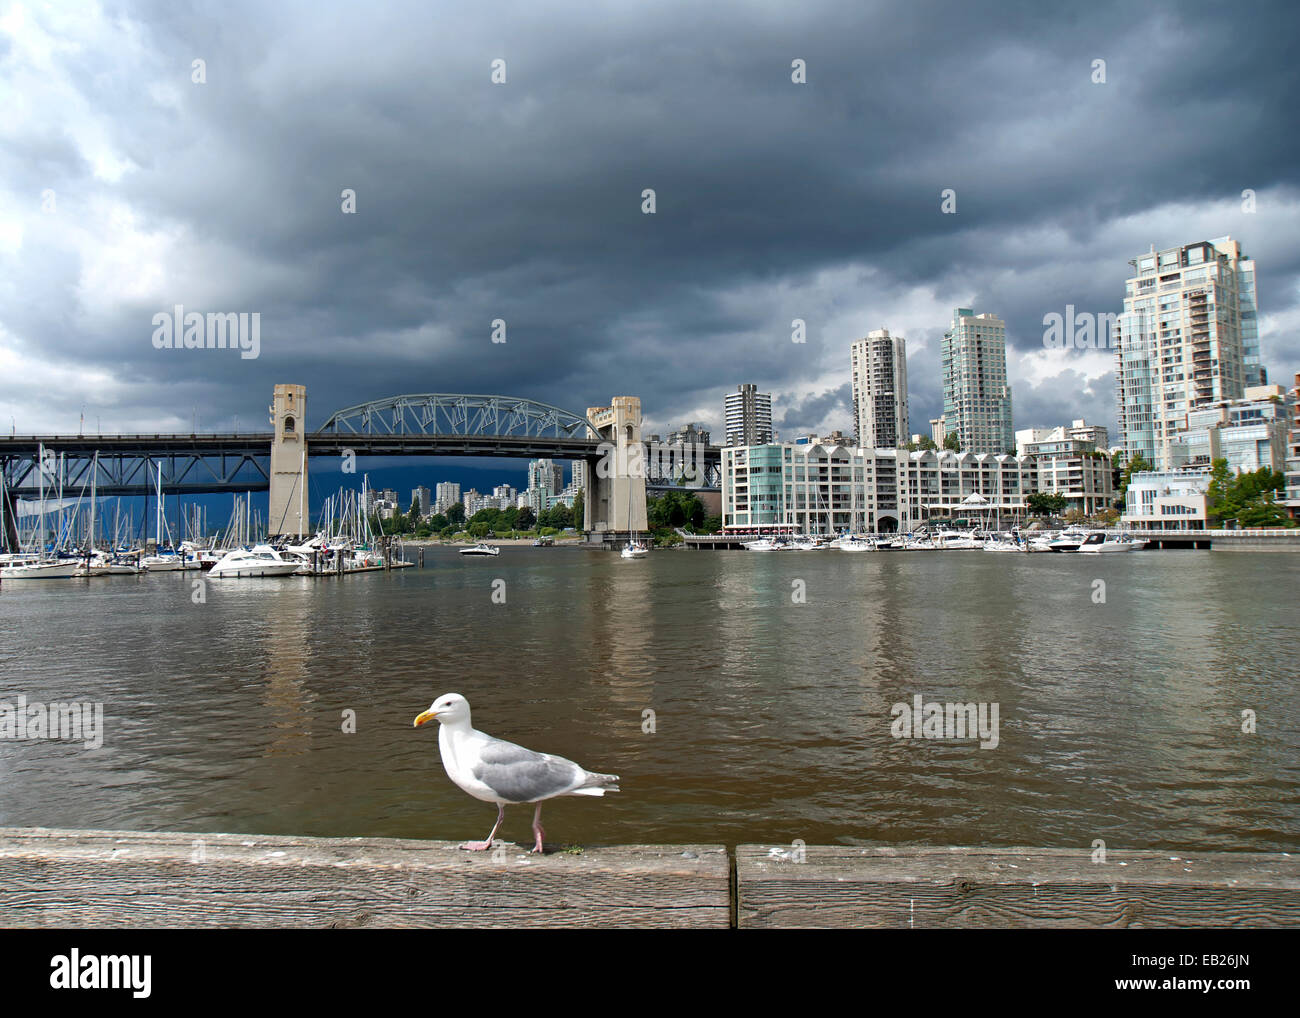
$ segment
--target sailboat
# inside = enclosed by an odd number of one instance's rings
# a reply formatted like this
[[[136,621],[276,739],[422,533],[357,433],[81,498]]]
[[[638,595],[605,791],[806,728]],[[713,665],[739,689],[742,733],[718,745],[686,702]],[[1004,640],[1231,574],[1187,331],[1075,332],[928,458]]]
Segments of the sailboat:
[[[621,557],[625,559],[636,559],[643,558],[649,554],[649,548],[637,539],[637,532],[632,529],[632,507],[631,500],[629,496],[629,532],[631,536],[629,542],[620,552]]]
[[[46,556],[42,550],[35,553],[10,555],[0,567],[0,580],[59,579],[68,579],[74,577],[80,564],[75,558],[61,559],[56,555],[52,558]],[[40,483],[40,518],[37,539],[38,550],[44,540],[45,526],[45,451],[42,443],[38,452],[40,467],[38,471]]]

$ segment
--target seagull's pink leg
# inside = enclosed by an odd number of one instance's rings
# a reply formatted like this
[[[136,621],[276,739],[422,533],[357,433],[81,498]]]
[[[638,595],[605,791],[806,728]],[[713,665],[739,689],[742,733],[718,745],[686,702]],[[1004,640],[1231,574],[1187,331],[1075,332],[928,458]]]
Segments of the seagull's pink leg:
[[[540,821],[540,815],[542,807],[540,803],[536,807],[532,829],[535,835],[535,845],[532,851],[538,854],[542,854],[544,850],[543,848],[544,830]]]
[[[499,804],[498,818],[486,841],[478,842],[467,842],[459,846],[461,849],[473,851],[484,851],[490,849],[494,837],[504,818],[504,804]]]

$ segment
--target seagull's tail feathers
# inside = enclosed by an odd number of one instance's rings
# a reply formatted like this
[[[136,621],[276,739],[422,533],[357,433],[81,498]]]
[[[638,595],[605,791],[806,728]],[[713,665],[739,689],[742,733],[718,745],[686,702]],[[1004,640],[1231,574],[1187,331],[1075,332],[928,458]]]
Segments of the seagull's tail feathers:
[[[616,792],[620,790],[618,786],[619,779],[618,775],[587,772],[584,784],[570,794],[579,795],[603,796],[607,791]]]

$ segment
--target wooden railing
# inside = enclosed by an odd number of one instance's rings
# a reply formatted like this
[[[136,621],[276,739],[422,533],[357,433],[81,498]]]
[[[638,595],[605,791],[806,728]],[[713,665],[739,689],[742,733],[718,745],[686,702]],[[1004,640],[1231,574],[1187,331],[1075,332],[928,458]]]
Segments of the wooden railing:
[[[903,928],[1060,927],[1276,927],[1300,925],[1300,857],[1283,853],[1199,853],[1046,848],[895,848],[739,845],[732,855],[721,845],[639,845],[551,848],[541,857],[512,844],[473,854],[447,842],[387,839],[0,828],[0,926],[73,928],[296,927],[846,927]]]

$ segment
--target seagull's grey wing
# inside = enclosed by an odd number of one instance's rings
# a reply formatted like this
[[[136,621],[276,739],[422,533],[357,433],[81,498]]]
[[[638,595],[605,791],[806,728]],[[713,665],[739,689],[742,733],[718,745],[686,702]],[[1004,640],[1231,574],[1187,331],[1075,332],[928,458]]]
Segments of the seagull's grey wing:
[[[494,739],[481,749],[479,761],[472,766],[471,773],[506,801],[517,803],[530,802],[562,794],[580,785],[586,779],[585,771],[572,762],[563,758],[535,752],[514,744]]]

